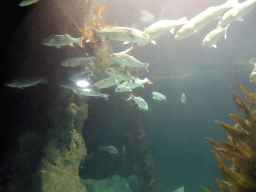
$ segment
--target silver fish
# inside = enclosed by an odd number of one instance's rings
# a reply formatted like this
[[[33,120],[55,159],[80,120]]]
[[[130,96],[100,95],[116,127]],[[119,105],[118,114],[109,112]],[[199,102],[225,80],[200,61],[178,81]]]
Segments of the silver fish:
[[[132,89],[134,89],[138,87],[144,87],[145,82],[146,83],[150,84],[154,84],[147,78],[146,78],[142,80],[138,78],[137,78],[133,81],[125,82],[119,85],[115,90],[115,92],[119,92],[132,91]]]
[[[96,89],[101,89],[110,87],[115,86],[119,84],[119,81],[117,79],[113,78],[105,78],[107,79],[103,79],[97,82],[92,86],[98,88]]]
[[[183,25],[188,21],[186,17],[184,17],[177,20],[161,20],[154,23],[145,29],[144,32],[149,35],[150,39],[149,40],[145,40],[145,44],[143,44],[144,45],[151,41],[152,44],[156,44],[156,42],[154,40],[159,37],[163,34],[168,31],[171,33],[174,33],[174,29],[179,26],[182,25]],[[141,44],[142,46],[142,42]]]
[[[83,47],[82,43],[83,39],[83,36],[78,38],[74,38],[67,34],[63,35],[57,35],[51,36],[45,39],[44,40],[42,44],[48,46],[53,46],[57,48],[59,48],[63,46],[69,45],[73,47],[74,46],[73,44],[75,43],[81,47]]]
[[[71,58],[64,60],[61,64],[62,66],[69,67],[73,67],[88,63],[88,62],[93,63],[93,57],[73,57],[75,58]]]
[[[135,77],[131,76],[131,74],[123,69],[115,68],[109,68],[104,71],[110,76],[120,81],[125,81],[134,80],[134,78]]]
[[[222,39],[226,39],[227,37],[227,30],[229,25],[228,25],[224,28],[223,28],[219,26],[214,30],[212,31],[208,34],[207,35],[204,39],[202,44],[207,46],[217,48],[217,47],[216,43]]]
[[[18,5],[21,6],[27,6],[35,3],[39,1],[40,0],[22,0],[20,4]]]
[[[256,6],[256,0],[248,0],[241,3],[239,3],[233,8],[228,11],[223,15],[218,24],[220,26],[225,26],[235,20],[241,21],[243,20],[242,17],[252,11]]]
[[[152,92],[153,98],[155,100],[161,101],[166,100],[166,97],[162,94],[158,92]]]
[[[148,105],[144,99],[139,96],[140,97],[135,97],[132,93],[131,96],[126,100],[134,100],[137,104],[139,109],[148,110]]]
[[[95,97],[101,97],[107,100],[108,100],[108,96],[110,95],[101,93],[96,89],[90,88],[89,89],[75,90],[73,90],[74,93],[80,95],[90,96]]]
[[[17,88],[23,89],[21,88],[33,86],[39,83],[47,83],[47,82],[46,78],[42,77],[20,77],[22,78],[18,78],[13,80],[8,83],[4,84],[7,86]]]
[[[182,103],[184,103],[185,105],[186,101],[186,97],[184,93],[181,95],[181,99],[180,99]]]
[[[137,67],[142,68],[146,68],[144,69],[148,72],[149,63],[143,63],[138,60],[134,57],[126,53],[127,49],[126,51],[122,51],[124,52],[110,54],[109,57],[112,62],[117,63],[122,66]],[[128,51],[130,49],[129,47]]]
[[[207,9],[201,13],[197,15],[187,22],[185,24],[177,33],[175,37],[175,39],[184,39],[198,32],[206,26],[212,21],[217,18],[221,16],[222,14],[223,13],[237,5],[237,0],[228,0],[227,2],[218,6],[214,6]]]
[[[95,34],[97,35],[111,39],[111,40],[122,41],[126,43],[138,43],[138,44],[145,39],[149,39],[149,35],[148,35],[141,31],[137,29],[125,27],[112,27],[110,28],[106,28],[99,30],[94,29]]]

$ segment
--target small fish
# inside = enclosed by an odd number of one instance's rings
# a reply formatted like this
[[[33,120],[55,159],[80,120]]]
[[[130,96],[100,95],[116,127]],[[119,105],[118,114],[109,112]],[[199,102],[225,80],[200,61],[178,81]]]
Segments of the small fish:
[[[186,97],[184,93],[181,95],[181,97],[180,101],[185,104],[186,102]]]
[[[217,18],[219,18],[222,14],[223,13],[237,5],[237,0],[228,0],[227,2],[222,4],[218,6],[214,6],[209,8],[197,15],[187,22],[185,24],[177,33],[175,37],[175,39],[184,39],[198,32],[206,26],[212,21]]]
[[[248,0],[241,3],[239,3],[234,7],[225,13],[220,20],[218,24],[220,26],[225,26],[235,20],[239,21],[243,21],[242,17],[252,11],[256,6],[256,0]]]
[[[117,79],[113,78],[105,78],[107,79],[103,79],[97,82],[92,86],[98,88],[96,89],[101,89],[110,87],[114,86],[119,85],[119,81]]]
[[[180,187],[177,189],[172,192],[184,192],[184,186],[183,186],[181,187]]]
[[[214,30],[212,31],[208,34],[207,35],[204,39],[202,44],[207,46],[217,48],[217,47],[216,43],[222,39],[226,39],[227,37],[227,30],[229,26],[228,24],[225,28],[223,28],[219,26]]]
[[[103,147],[99,147],[101,148],[99,149],[107,152],[112,155],[117,155],[119,153],[116,147],[112,146],[107,146]]]
[[[20,4],[18,5],[21,6],[27,6],[35,3],[39,1],[40,0],[22,0]]]
[[[158,92],[152,92],[153,98],[154,99],[160,101],[166,100],[166,97],[162,94]]]
[[[23,89],[21,88],[33,86],[39,83],[47,83],[47,82],[46,78],[42,77],[38,78],[34,77],[20,77],[22,78],[18,78],[11,81],[10,82],[5,84],[7,86],[17,88]]]
[[[145,82],[146,83],[150,84],[154,84],[147,78],[146,78],[142,80],[138,78],[137,78],[133,81],[131,81],[125,82],[119,85],[115,90],[115,92],[119,92],[132,91],[132,89],[134,89],[138,87],[144,87]]]
[[[96,89],[90,88],[90,89],[74,90],[73,91],[75,94],[88,96],[97,97],[101,97],[107,100],[108,100],[108,96],[110,95],[101,93]]]
[[[144,99],[139,96],[140,97],[137,97],[132,94],[131,95],[127,100],[134,100],[137,104],[139,109],[148,110],[148,105]]]
[[[120,81],[125,81],[134,80],[134,78],[135,77],[131,76],[131,74],[123,69],[115,68],[108,68],[110,69],[106,69],[105,72],[110,76]]]
[[[83,45],[82,44],[83,40],[83,36],[78,38],[74,38],[67,34],[63,35],[57,35],[51,36],[45,39],[44,40],[42,44],[48,46],[53,46],[57,48],[59,48],[63,46],[69,45],[73,47],[74,46],[73,43],[75,43],[81,47],[82,49]]]
[[[93,57],[73,57],[75,58],[71,58],[64,60],[61,64],[62,66],[69,67],[73,67],[88,63],[88,62],[93,63]]]
[[[110,54],[109,57],[112,62],[117,63],[122,66],[136,67],[141,68],[146,68],[144,69],[148,72],[149,63],[143,63],[138,60],[134,57],[126,53],[126,51],[122,51],[124,52]],[[128,51],[130,49],[129,47]]]
[[[138,44],[145,39],[149,39],[149,35],[148,35],[141,31],[140,30],[126,27],[119,27],[115,26],[117,27],[106,28],[99,30],[93,29],[94,33],[97,35],[111,39],[111,40],[122,41],[125,43],[123,44],[134,43],[138,43]]]
[[[156,42],[154,40],[159,37],[163,34],[168,31],[171,33],[174,33],[174,29],[179,26],[182,25],[183,25],[188,21],[186,17],[184,17],[177,20],[161,20],[154,23],[145,29],[144,32],[149,35],[150,39],[149,40],[145,40],[145,45],[149,42],[151,41],[152,44],[156,44]],[[142,43],[141,44],[142,46]]]

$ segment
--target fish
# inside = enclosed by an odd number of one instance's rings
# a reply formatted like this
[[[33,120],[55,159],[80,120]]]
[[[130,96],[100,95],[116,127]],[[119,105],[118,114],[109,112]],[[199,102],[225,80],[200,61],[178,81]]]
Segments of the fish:
[[[180,187],[177,189],[172,192],[184,192],[184,186],[183,186],[181,187]]]
[[[142,80],[138,78],[137,78],[133,81],[134,80],[126,82],[125,82],[119,85],[115,90],[115,92],[119,92],[132,91],[132,89],[134,89],[138,87],[144,87],[145,82],[146,83],[150,84],[154,84],[147,78],[146,78]]]
[[[182,25],[184,25],[187,21],[188,23],[187,17],[183,17],[177,20],[161,20],[154,23],[145,29],[144,32],[150,36],[149,40],[146,40],[145,38],[145,44],[140,44],[141,46],[146,44],[151,41],[152,44],[156,44],[156,42],[154,40],[159,37],[163,34],[168,31],[171,33],[174,33],[174,29],[179,26]]]
[[[105,71],[109,76],[114,78],[120,81],[128,81],[133,80],[136,78],[132,76],[131,75],[128,71],[123,70],[125,69],[113,68],[109,68],[105,70]]]
[[[152,23],[154,19],[155,16],[152,14],[148,12],[150,11],[146,10],[141,10],[142,17],[139,18],[140,20],[146,23]]]
[[[5,85],[9,87],[18,88],[23,89],[21,88],[33,86],[39,83],[47,83],[47,79],[44,77],[19,77],[21,78],[17,78],[5,84]]]
[[[229,24],[224,28],[223,28],[220,26],[219,26],[214,30],[209,33],[209,35],[208,33],[204,39],[203,38],[202,44],[207,46],[217,48],[217,47],[216,43],[222,39],[226,39],[227,37],[227,30],[229,26]]]
[[[88,63],[89,62],[94,64],[93,59],[93,57],[73,57],[75,58],[71,58],[64,60],[61,64],[62,66],[67,67],[73,67]]]
[[[82,35],[82,37],[74,38],[67,34],[63,34],[65,35],[57,35],[51,36],[43,40],[42,44],[48,46],[52,46],[58,48],[62,47],[63,46],[69,45],[73,47],[74,46],[73,44],[75,43],[81,47],[82,49],[83,47],[82,43],[84,38]]]
[[[254,76],[256,75],[256,66],[255,66],[249,77],[250,79],[250,82],[252,82],[254,81],[250,78],[255,78]]]
[[[122,66],[125,67],[123,66],[134,67],[143,68],[148,72],[149,63],[143,63],[139,61],[139,60],[132,56],[128,54],[126,53],[128,52],[122,51],[124,52],[110,54],[109,57],[109,58],[113,63],[117,63]],[[129,47],[128,51],[130,49]]]
[[[88,89],[74,90],[73,91],[75,94],[88,96],[95,97],[101,97],[107,100],[108,100],[109,95],[107,94],[100,93],[99,90],[91,88]]]
[[[158,92],[152,92],[153,98],[155,100],[161,101],[166,100],[166,97],[162,94]]]
[[[131,94],[129,98],[126,100],[131,100],[135,101],[135,102],[138,106],[139,109],[148,110],[148,108],[149,110],[148,105],[144,99],[139,96],[137,97],[132,94]]]
[[[222,4],[218,6],[214,6],[207,9],[194,17],[183,25],[183,26],[177,33],[175,37],[175,39],[179,40],[180,39],[184,39],[200,31],[212,21],[217,18],[219,18],[222,14],[223,13],[237,5],[237,0],[228,0],[227,2]]]
[[[220,26],[225,26],[235,20],[239,21],[243,21],[242,17],[252,11],[256,6],[256,0],[248,0],[241,3],[239,3],[234,7],[225,13],[220,20],[218,24]]]
[[[113,78],[105,78],[107,79],[103,79],[97,82],[92,86],[98,88],[96,89],[101,89],[111,87],[117,85],[119,85],[119,81],[117,79]]]
[[[149,39],[149,35],[145,34],[144,32],[137,29],[126,27],[122,27],[114,26],[116,27],[106,28],[100,30],[94,29],[92,29],[95,34],[109,39],[119,41],[123,41],[125,45],[126,44],[133,43],[138,43],[138,46],[142,40],[142,43],[144,39]]]
[[[20,4],[19,2],[19,6],[27,6],[38,2],[40,0],[22,0]]]
[[[99,147],[101,148],[99,149],[107,152],[112,155],[117,155],[119,153],[116,147],[112,146],[107,146],[103,147]]]
[[[186,97],[184,93],[181,95],[180,101],[185,104],[186,102]]]

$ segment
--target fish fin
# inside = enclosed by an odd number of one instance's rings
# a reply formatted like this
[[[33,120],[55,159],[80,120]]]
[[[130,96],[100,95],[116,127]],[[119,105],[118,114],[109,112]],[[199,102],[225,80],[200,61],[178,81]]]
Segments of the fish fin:
[[[82,36],[78,38],[76,38],[76,43],[82,48],[83,48],[83,44],[82,44],[84,37]]]
[[[132,42],[125,41],[127,42],[123,42],[123,44],[130,44]]]
[[[198,32],[197,28],[193,33],[194,34]]]
[[[145,70],[148,72],[149,72],[148,69],[148,67],[151,65],[148,63],[144,63]]]
[[[243,19],[241,18],[237,18],[236,21],[243,21]]]
[[[212,46],[212,47],[217,48],[217,45],[215,44],[213,45]]]
[[[222,16],[218,16],[214,19],[220,19],[221,17]]]
[[[188,21],[187,17],[183,17],[178,20],[181,24],[185,24],[187,21],[188,23]]]
[[[150,42],[155,45],[156,45],[156,42],[153,40]]]
[[[172,30],[171,28],[169,32],[173,34],[175,33],[174,29],[175,31],[175,28],[172,28]]]
[[[134,96],[132,93],[129,98],[126,100],[132,100],[132,99]]]
[[[227,37],[227,30],[230,24],[228,24],[225,28],[225,34],[224,39],[228,38]]]
[[[131,46],[131,47],[124,51],[120,52],[122,54],[128,54],[133,50],[133,46]]]
[[[74,47],[74,44],[72,43],[70,43],[69,46]]]

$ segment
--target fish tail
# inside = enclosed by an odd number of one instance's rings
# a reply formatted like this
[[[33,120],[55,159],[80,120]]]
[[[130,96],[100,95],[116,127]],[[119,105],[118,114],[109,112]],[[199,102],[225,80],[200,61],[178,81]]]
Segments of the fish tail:
[[[226,39],[227,37],[227,30],[230,24],[228,24],[225,28],[225,34],[224,38]]]
[[[144,63],[144,67],[147,72],[149,72],[148,69],[148,67],[151,65],[148,63]]]
[[[132,100],[132,99],[134,96],[132,93],[129,98],[126,100]]]
[[[82,48],[83,48],[83,44],[82,44],[84,37],[82,36],[78,38],[77,37],[76,43]]]

